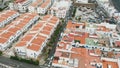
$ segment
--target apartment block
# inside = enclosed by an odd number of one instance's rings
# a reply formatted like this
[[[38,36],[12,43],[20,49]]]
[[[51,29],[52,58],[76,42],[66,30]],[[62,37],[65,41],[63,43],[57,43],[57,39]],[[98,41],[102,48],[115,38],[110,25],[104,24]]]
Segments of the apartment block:
[[[39,17],[37,14],[33,13],[26,13],[21,15],[19,15],[21,16],[17,18],[9,24],[3,28],[0,29],[0,50],[3,51],[12,46],[12,44],[18,40],[20,36],[22,36],[24,32],[26,32],[35,22]]]
[[[53,34],[55,29],[59,23],[59,19],[56,17],[52,15],[46,15],[46,17],[45,15],[41,21],[40,21],[34,26],[33,27],[21,40],[17,43],[15,49],[14,49],[18,56],[21,57],[28,58],[37,59],[40,54],[41,54],[43,49],[46,45],[46,44],[48,41],[48,39],[50,39],[52,34]]]

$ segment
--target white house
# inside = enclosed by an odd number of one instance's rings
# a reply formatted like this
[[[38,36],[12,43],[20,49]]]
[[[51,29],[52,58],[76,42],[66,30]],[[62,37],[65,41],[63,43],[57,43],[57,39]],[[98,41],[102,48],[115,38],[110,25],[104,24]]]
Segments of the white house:
[[[42,4],[42,5],[37,8],[37,13],[41,14],[45,14],[48,10],[49,7],[50,9],[51,4],[51,0],[47,0],[43,3]]]
[[[10,23],[10,21],[11,21],[20,15],[19,14],[19,13],[13,10],[9,10],[1,12],[0,17],[0,27],[4,27],[5,25]]]
[[[39,7],[43,2],[43,0],[38,0],[34,1],[28,8],[28,11],[31,12],[37,12],[37,7]]]
[[[53,5],[52,6],[49,11],[50,14],[51,12],[51,14],[56,16],[60,18],[65,18],[66,14],[68,11],[72,2],[70,1],[72,0],[62,0],[58,1],[54,1]]]
[[[20,55],[24,56],[25,54],[26,58],[28,58],[37,59],[40,54],[41,54],[43,49],[46,45],[46,44],[48,41],[48,40],[51,36],[54,31],[54,30],[59,23],[59,19],[56,17],[52,15],[47,15],[43,17],[42,21],[38,22],[24,37],[18,42],[15,48],[15,52],[19,55],[17,56],[22,56]],[[55,22],[50,22],[50,21],[54,21]],[[45,22],[44,20],[45,18]],[[19,44],[20,43],[22,44]]]
[[[14,21],[12,22],[2,29],[0,29],[1,33],[0,31],[0,38],[1,38],[0,42],[1,46],[0,44],[1,49],[0,47],[1,51],[3,51],[5,50],[9,47],[11,47],[12,43],[17,41],[21,35],[25,32],[26,32],[26,29],[27,31],[30,27],[31,26],[35,23],[34,22],[40,17],[36,14],[32,13],[28,13],[24,14],[17,18],[16,21]],[[26,16],[27,18],[28,19],[25,18]]]
[[[26,12],[26,11],[28,7],[32,2],[32,0],[26,0],[20,1],[22,0],[17,0],[13,3],[9,3],[9,7],[11,10],[15,9],[13,10],[17,10],[21,12]]]

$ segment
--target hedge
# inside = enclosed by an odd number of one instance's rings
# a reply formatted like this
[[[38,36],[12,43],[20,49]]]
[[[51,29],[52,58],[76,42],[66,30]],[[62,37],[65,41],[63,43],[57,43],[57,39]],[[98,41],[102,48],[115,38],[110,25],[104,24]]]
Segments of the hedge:
[[[0,51],[0,57],[2,55],[2,51]]]
[[[23,62],[25,62],[30,64],[39,65],[39,61],[38,60],[34,61],[31,59],[30,60],[21,58],[16,56],[12,56],[9,58],[16,60]]]

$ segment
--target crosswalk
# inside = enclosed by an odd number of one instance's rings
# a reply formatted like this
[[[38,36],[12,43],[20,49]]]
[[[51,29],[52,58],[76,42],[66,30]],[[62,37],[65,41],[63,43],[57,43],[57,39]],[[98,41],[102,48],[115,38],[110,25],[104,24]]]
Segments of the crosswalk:
[[[0,68],[15,68],[13,67],[0,63]]]

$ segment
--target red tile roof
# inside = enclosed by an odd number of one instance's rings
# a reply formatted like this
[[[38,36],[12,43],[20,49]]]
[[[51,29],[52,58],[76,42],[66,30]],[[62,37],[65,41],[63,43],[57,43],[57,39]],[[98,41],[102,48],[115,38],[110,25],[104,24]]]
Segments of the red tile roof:
[[[21,29],[17,27],[13,27],[15,28],[10,28],[8,31],[15,33],[19,30]]]
[[[96,63],[100,63],[101,62],[100,57],[98,57],[90,56],[88,52],[88,49],[84,48],[74,48],[71,50],[78,53],[72,53],[71,55],[71,59],[78,59],[79,61],[79,66],[77,67],[82,68],[88,68],[86,67],[91,68],[96,68],[94,67],[91,65],[90,64],[90,63],[95,61]]]
[[[55,25],[57,22],[58,21],[50,20],[49,22]]]
[[[31,43],[37,44],[37,45],[41,46],[42,44],[45,40],[40,38],[36,38],[34,39],[33,39]]]
[[[27,0],[15,0],[15,3],[21,3]]]
[[[0,36],[5,38],[9,38],[14,35],[14,34],[10,32],[6,32],[1,35]]]
[[[29,42],[29,46],[28,44],[27,48],[34,51],[38,51],[41,47],[43,43],[44,43],[47,38],[47,37],[42,36],[41,34],[45,34],[50,35],[50,32],[53,30],[54,26],[48,24],[48,21],[45,21],[41,20],[43,21],[39,22],[34,26],[32,28],[20,41],[24,41]],[[45,16],[43,18],[48,16],[49,17],[49,15]],[[26,19],[25,17],[24,19]],[[51,16],[51,15],[50,14],[50,16]],[[49,18],[49,19],[50,19],[51,18]],[[24,24],[23,23],[23,25],[24,25]],[[40,33],[40,34],[39,35],[39,33]],[[30,40],[31,40],[31,41],[30,42]]]
[[[20,40],[23,41],[30,41],[31,40],[33,36],[31,35],[27,35],[25,36]]]
[[[32,44],[27,47],[27,48],[34,51],[39,51],[41,46],[40,46],[36,44]]]
[[[102,60],[103,68],[108,68],[108,65],[112,66],[110,67],[113,68],[119,68],[117,63],[115,62],[103,61]]]
[[[70,20],[69,20],[66,27],[68,29],[76,29],[76,27],[78,27],[82,26],[82,27],[86,25],[83,23],[75,23]]]
[[[27,13],[24,15],[23,13],[23,18],[21,17],[22,18],[19,17],[14,21],[9,24],[5,27],[1,29],[0,28],[1,33],[0,37],[2,37],[8,39],[12,36],[14,36],[16,33],[18,31],[24,27],[32,18],[33,20],[34,15],[35,16],[37,15],[33,13]],[[13,13],[17,13],[14,11],[8,11],[11,13],[9,15]],[[24,18],[24,16],[29,16],[29,18]],[[19,24],[16,24],[17,21],[20,21]],[[2,39],[4,40],[0,42],[2,42],[6,39]],[[30,18],[30,16],[31,16],[31,17]],[[7,32],[4,32],[5,31]]]
[[[52,0],[46,0],[40,7],[42,8],[46,8],[50,2]]]
[[[42,30],[40,33],[47,35],[50,35],[50,31]]]
[[[51,31],[53,27],[48,25],[47,25],[45,26],[44,26],[43,30],[47,31]]]
[[[37,38],[40,38],[44,40],[48,37],[45,37],[41,35],[37,35]]]
[[[16,46],[17,47],[26,46],[27,42],[23,41],[21,41],[17,43]]]
[[[0,43],[3,44],[9,39],[1,38],[0,36]]]
[[[43,19],[46,18],[50,18],[51,16],[49,13],[47,16],[46,14],[43,18]]]
[[[1,12],[0,17],[0,22],[1,22],[7,19],[7,18],[12,16],[12,15],[17,13],[17,12],[12,10],[9,10]]]
[[[116,46],[120,46],[120,41],[117,41],[115,42]]]
[[[31,4],[31,6],[36,7],[43,1],[41,0],[37,0]]]

